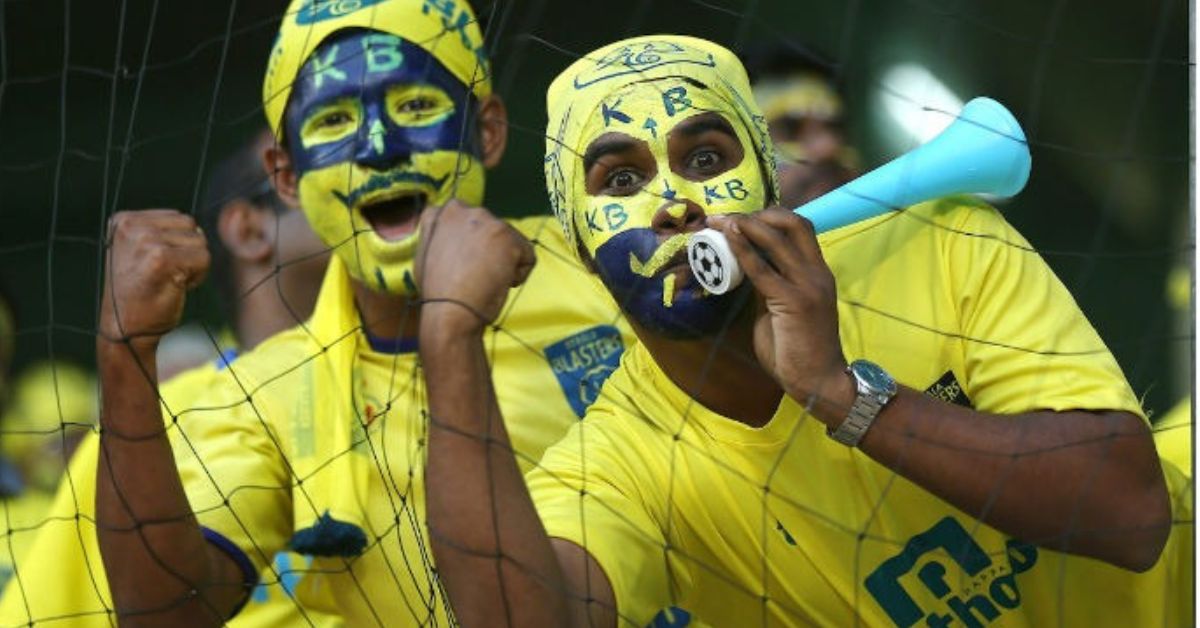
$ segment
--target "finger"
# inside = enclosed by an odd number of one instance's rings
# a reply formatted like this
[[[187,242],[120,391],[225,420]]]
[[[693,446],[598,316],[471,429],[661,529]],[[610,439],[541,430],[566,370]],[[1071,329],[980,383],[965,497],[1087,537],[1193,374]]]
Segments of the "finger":
[[[788,238],[784,231],[762,220],[760,216],[763,212],[739,216],[737,223],[745,237],[766,256],[767,260],[786,277],[793,277],[801,271],[804,261],[798,249]]]
[[[513,228],[509,224],[508,228],[512,231],[518,242],[518,259],[516,269],[516,274],[512,287],[518,286],[524,283],[528,278],[537,262],[536,252],[532,244]]]
[[[755,214],[760,220],[777,228],[785,233],[785,237],[793,243],[804,261],[811,263],[823,262],[823,255],[816,237],[815,230],[812,224],[808,219],[782,207],[775,206]]]
[[[429,245],[432,241],[436,223],[442,211],[441,207],[430,206],[423,210],[418,225],[419,240],[417,253],[415,257],[413,270],[416,281],[419,285],[424,274],[425,259],[428,255]]]
[[[719,223],[719,228],[725,236],[732,252],[743,271],[760,293],[773,292],[783,280],[780,275],[754,247],[741,230],[742,223],[750,219],[745,216],[730,216],[728,220]]]
[[[196,288],[205,280],[210,264],[210,257],[207,249],[199,249],[191,247],[185,248],[172,248],[170,252],[175,263],[174,270],[172,277],[173,281],[189,290]]]
[[[107,243],[110,244],[118,239],[124,240],[145,238],[149,234],[161,231],[200,232],[199,228],[192,217],[173,210],[143,210],[119,212],[109,219],[107,233]]]
[[[174,247],[192,247],[207,248],[207,239],[204,233],[196,229],[192,230],[180,230],[176,229],[162,231],[155,233],[150,236],[156,240]]]

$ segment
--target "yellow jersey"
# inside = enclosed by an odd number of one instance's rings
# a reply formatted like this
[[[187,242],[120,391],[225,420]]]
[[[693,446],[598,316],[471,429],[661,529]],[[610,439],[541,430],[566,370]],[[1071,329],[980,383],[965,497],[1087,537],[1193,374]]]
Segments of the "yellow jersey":
[[[14,553],[17,577],[9,580],[0,601],[0,626],[61,625],[76,628],[104,628],[116,625],[111,598],[98,544],[94,522],[94,510],[99,438],[92,432],[81,441],[52,501],[48,498],[36,521],[11,536],[24,550],[23,555]],[[276,572],[284,575],[275,581],[266,576],[253,591],[247,604],[229,626],[244,628],[289,625],[338,626],[341,620],[311,612],[304,615],[290,594],[293,581],[291,565],[301,565],[306,558],[290,552],[280,552],[275,558]],[[159,392],[168,407],[188,407],[218,381],[221,370],[236,358],[236,351],[226,351],[219,360],[180,374],[162,385]],[[26,560],[28,556],[50,557],[54,560]],[[179,447],[177,432],[172,431],[172,445]]]
[[[830,440],[823,425],[786,396],[770,423],[757,429],[708,411],[672,383],[640,345],[628,351],[585,418],[526,477],[548,534],[580,544],[597,560],[612,584],[622,625],[823,625],[913,626],[1182,625],[1191,609],[1190,573],[1174,557],[1191,557],[1191,512],[1175,512],[1186,529],[1175,530],[1166,557],[1149,573],[1135,574],[1093,560],[1056,553],[1010,537],[961,512],[858,451]],[[838,284],[841,338],[847,359],[866,358],[882,365],[901,383],[947,401],[990,412],[1012,414],[1030,410],[1108,409],[1142,413],[1116,362],[1066,290],[1031,247],[991,207],[964,200],[946,200],[826,234],[820,241]],[[1172,484],[1186,480],[1167,463]]]
[[[191,504],[208,538],[259,577],[246,605],[229,624],[236,627],[292,625],[448,625],[449,611],[434,574],[425,528],[423,481],[426,405],[415,343],[379,341],[356,329],[353,339],[359,348],[345,379],[367,433],[349,449],[311,465],[312,475],[295,477],[296,460],[324,454],[330,432],[314,409],[315,386],[319,382],[309,323],[272,337],[225,368],[204,367],[180,376],[160,388],[173,448]],[[495,329],[486,339],[498,396],[519,461],[527,469],[583,415],[633,336],[610,297],[574,257],[552,217],[530,217],[509,222],[534,243],[538,262],[526,283],[513,290]],[[0,626],[61,622],[70,626],[109,626],[112,607],[92,523],[98,439],[91,435],[72,462],[72,487],[63,483],[54,513],[39,535],[36,552],[56,559],[30,564],[0,601]],[[309,556],[285,551],[296,529],[294,513],[320,503],[319,484],[354,492],[334,461],[341,456],[362,457],[371,469],[363,494],[356,495],[368,544],[357,556]],[[324,285],[318,308],[331,304]]]

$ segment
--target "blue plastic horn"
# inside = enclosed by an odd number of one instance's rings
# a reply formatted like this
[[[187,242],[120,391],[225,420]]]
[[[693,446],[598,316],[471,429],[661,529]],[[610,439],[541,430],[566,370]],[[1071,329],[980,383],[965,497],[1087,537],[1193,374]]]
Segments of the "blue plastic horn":
[[[796,213],[809,218],[818,234],[852,224],[929,200],[960,194],[987,194],[999,197],[1013,196],[1024,188],[1030,174],[1031,159],[1024,132],[1012,114],[997,101],[980,96],[966,104],[955,121],[934,139],[882,166],[796,209]],[[709,293],[722,294],[736,287],[742,280],[742,273],[723,235],[715,230],[705,229],[692,236],[688,247],[689,263],[698,281]]]

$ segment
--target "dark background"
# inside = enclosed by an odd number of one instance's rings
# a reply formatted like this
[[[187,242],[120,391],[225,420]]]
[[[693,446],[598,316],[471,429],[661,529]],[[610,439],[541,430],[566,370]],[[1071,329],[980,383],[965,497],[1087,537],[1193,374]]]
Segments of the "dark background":
[[[1030,140],[1035,167],[1027,190],[1002,210],[1046,257],[1114,351],[1136,391],[1153,411],[1164,411],[1191,388],[1192,314],[1169,307],[1164,295],[1167,273],[1175,265],[1192,263],[1193,229],[1190,217],[1189,6],[1185,0],[1014,0],[747,0],[660,0],[650,1],[488,0],[498,91],[507,98],[513,125],[506,163],[489,178],[488,206],[507,216],[547,211],[541,169],[545,85],[575,57],[621,36],[659,32],[694,34],[734,47],[756,41],[783,42],[835,62],[853,103],[854,138],[870,165],[895,157],[884,145],[874,109],[882,71],[898,61],[921,62],[964,99],[983,93],[1006,103],[1023,123]],[[284,2],[261,0],[159,0],[0,0],[0,279],[16,297],[20,324],[17,366],[51,356],[91,361],[100,261],[98,238],[104,217],[120,208],[168,207],[195,210],[207,169],[262,124],[259,96],[261,74]],[[189,303],[190,316],[216,320],[214,296],[206,291]]]

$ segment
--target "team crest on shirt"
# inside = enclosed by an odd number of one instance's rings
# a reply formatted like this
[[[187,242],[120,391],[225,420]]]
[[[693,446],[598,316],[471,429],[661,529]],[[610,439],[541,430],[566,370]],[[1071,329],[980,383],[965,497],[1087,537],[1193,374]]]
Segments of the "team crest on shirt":
[[[587,408],[595,401],[604,382],[616,368],[624,348],[620,333],[616,327],[601,324],[550,345],[544,349],[544,354],[562,389],[572,409],[582,419]]]
[[[867,590],[896,626],[905,628],[918,624],[930,626],[981,626],[995,621],[1004,613],[1018,608],[1023,600],[1016,576],[1033,568],[1039,559],[1036,546],[1014,539],[1008,539],[1003,555],[989,555],[954,517],[947,516],[925,531],[910,538],[899,553],[881,563],[863,582]]]

